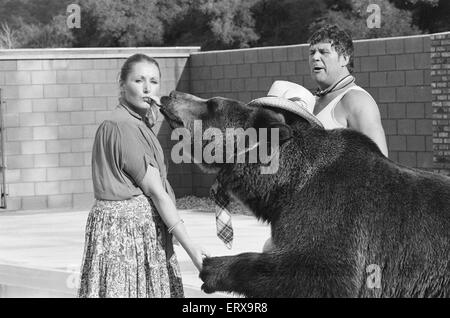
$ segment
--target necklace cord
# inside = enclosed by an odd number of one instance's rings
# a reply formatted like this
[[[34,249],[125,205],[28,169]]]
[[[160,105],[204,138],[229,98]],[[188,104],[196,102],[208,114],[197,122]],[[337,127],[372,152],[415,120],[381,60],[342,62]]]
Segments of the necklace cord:
[[[355,81],[355,78],[350,74],[348,74],[333,85],[323,90],[320,90],[320,88],[317,89],[315,93],[315,95],[320,97],[324,96],[329,93],[330,93],[335,90],[336,87],[345,80],[350,77],[351,77],[351,80],[343,86],[338,89],[341,89],[349,85]]]

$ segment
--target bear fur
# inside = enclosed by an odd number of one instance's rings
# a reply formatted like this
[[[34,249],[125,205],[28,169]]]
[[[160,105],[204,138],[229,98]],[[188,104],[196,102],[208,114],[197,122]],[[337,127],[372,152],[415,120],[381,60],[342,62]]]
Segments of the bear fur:
[[[172,128],[183,127],[193,130],[192,120],[202,120],[202,128],[216,127],[223,131],[227,128],[280,127],[279,168],[275,174],[260,174],[260,164],[240,163],[224,163],[200,164],[205,170],[217,172],[217,180],[229,193],[252,211],[257,218],[270,223],[274,250],[262,253],[243,253],[235,256],[209,257],[204,260],[200,277],[203,281],[202,289],[206,292],[224,291],[251,297],[450,297],[450,178],[401,165],[385,157],[371,139],[360,133],[349,129],[326,130],[292,113],[269,107],[256,107],[234,100],[222,98],[201,99],[192,95],[172,91],[170,96],[162,97],[162,111]],[[381,286],[371,285],[377,267],[379,271]]]

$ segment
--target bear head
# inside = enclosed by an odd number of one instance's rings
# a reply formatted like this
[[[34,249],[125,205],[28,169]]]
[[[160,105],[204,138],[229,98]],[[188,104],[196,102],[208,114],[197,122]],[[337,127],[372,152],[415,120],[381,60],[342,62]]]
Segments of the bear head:
[[[162,96],[161,101],[162,105],[160,110],[173,130],[179,128],[187,130],[190,138],[190,153],[195,155],[195,147],[198,147],[201,139],[201,154],[208,150],[218,160],[193,160],[204,170],[210,172],[217,172],[224,163],[236,163],[229,159],[232,155],[235,160],[237,155],[247,152],[257,146],[272,150],[280,146],[292,137],[295,132],[317,126],[314,122],[288,111],[262,105],[257,106],[226,98],[218,97],[204,99],[188,94],[174,91],[168,96]],[[227,146],[233,144],[232,152]],[[255,163],[261,163],[259,157]],[[236,129],[240,129],[241,134],[237,133]],[[248,155],[247,159],[252,160]],[[200,136],[195,140],[195,136]]]

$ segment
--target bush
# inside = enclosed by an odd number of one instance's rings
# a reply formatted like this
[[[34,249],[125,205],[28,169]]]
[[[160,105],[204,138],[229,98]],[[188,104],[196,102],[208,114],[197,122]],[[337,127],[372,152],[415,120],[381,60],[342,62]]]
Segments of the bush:
[[[52,19],[51,23],[45,25],[35,24],[23,24],[17,31],[17,47],[26,48],[42,48],[71,47],[74,39],[72,34],[66,23],[66,16],[60,15]]]

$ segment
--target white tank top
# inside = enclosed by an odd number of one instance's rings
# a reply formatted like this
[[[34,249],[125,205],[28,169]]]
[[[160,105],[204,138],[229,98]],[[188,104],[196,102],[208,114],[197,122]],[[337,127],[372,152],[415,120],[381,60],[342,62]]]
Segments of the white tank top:
[[[329,130],[339,128],[347,128],[347,126],[344,126],[336,120],[334,114],[334,110],[336,105],[343,97],[347,92],[354,89],[362,91],[370,95],[367,91],[360,87],[356,85],[350,87],[343,92],[337,96],[324,107],[316,116],[318,120],[322,123],[325,129]]]

